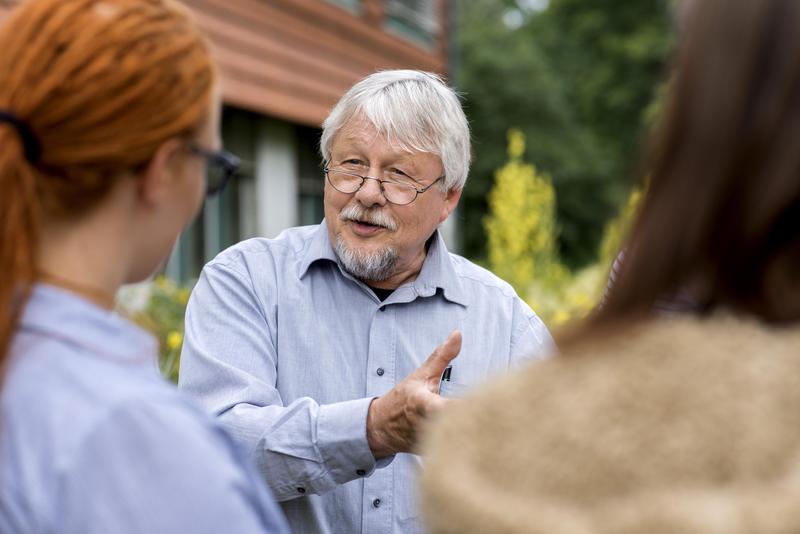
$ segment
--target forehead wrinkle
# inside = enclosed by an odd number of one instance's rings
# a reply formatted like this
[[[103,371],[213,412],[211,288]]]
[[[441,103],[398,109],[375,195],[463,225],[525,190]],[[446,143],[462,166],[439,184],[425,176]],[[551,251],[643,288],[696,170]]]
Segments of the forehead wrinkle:
[[[387,142],[388,147],[382,147],[380,156],[383,163],[400,163],[411,168],[413,172],[418,169],[412,158],[416,154],[429,154],[428,152],[416,151],[396,142],[392,143],[387,135],[383,135],[372,125],[363,119],[357,121],[353,120],[342,129],[333,144],[333,151],[337,153],[343,151],[340,142],[347,142],[352,143],[352,147],[345,147],[344,152],[353,151],[364,153],[381,137]],[[367,123],[368,127],[359,128],[356,126]]]

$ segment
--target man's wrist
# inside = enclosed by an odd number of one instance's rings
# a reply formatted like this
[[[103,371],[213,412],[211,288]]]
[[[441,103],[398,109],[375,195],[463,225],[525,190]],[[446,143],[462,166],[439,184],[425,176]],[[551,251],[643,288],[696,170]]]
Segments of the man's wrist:
[[[387,437],[382,428],[380,410],[381,409],[380,396],[371,402],[368,410],[366,428],[366,432],[368,445],[376,460],[390,456],[396,453],[389,445]]]

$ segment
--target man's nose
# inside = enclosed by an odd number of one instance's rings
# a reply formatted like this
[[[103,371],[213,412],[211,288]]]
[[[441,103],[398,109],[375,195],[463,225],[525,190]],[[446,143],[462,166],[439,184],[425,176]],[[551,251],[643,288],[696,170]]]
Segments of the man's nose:
[[[381,184],[378,179],[367,176],[364,181],[361,187],[355,194],[355,199],[364,206],[369,207],[376,205],[382,206],[386,204],[386,199],[383,194],[381,188]]]

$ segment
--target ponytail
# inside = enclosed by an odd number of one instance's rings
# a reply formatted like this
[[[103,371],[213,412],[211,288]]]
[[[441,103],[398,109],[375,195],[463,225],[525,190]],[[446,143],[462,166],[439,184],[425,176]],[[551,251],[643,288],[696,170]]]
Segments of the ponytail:
[[[23,139],[12,123],[0,121],[0,196],[0,271],[2,277],[0,281],[0,371],[6,368],[6,356],[22,310],[29,295],[35,275],[36,253],[38,242],[39,210],[32,167],[26,156]]]

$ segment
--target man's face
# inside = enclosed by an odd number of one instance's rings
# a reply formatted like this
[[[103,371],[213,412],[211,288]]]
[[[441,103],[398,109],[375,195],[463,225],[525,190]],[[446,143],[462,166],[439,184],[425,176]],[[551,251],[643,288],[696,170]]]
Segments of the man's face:
[[[417,265],[425,255],[425,243],[435,230],[450,214],[459,200],[460,191],[443,192],[437,184],[407,205],[395,205],[386,200],[377,181],[368,179],[357,192],[348,194],[338,192],[326,179],[324,205],[330,240],[337,250],[337,254],[347,270],[364,281],[381,281],[389,278],[397,272]],[[383,179],[385,174],[403,174],[414,179],[418,189],[428,186],[444,173],[440,157],[429,153],[409,152],[389,144],[369,122],[358,116],[349,121],[337,134],[332,142],[329,167],[343,169],[365,176]],[[349,268],[352,261],[364,268]]]

